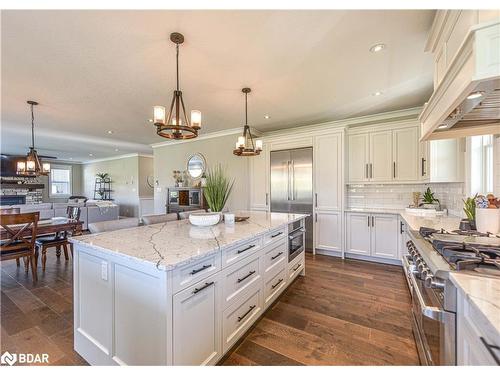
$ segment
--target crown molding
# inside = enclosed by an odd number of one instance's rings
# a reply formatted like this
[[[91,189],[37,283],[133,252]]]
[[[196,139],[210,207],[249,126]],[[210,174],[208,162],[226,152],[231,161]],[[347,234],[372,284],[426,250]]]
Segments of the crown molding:
[[[117,156],[90,160],[84,161],[80,163],[83,164],[91,164],[100,162],[109,161],[127,158],[136,157],[142,157],[153,158],[153,155],[149,154],[136,153],[132,153],[130,154],[125,154]]]
[[[176,145],[188,142],[194,142],[204,140],[236,134],[242,133],[243,129],[242,127],[237,127],[239,128],[235,128],[219,131],[202,134],[197,137],[192,139],[182,140],[170,140],[157,143],[151,144],[150,145],[153,149],[161,147]],[[252,134],[254,134],[254,128],[251,129]],[[255,132],[255,136],[256,135],[261,132]]]

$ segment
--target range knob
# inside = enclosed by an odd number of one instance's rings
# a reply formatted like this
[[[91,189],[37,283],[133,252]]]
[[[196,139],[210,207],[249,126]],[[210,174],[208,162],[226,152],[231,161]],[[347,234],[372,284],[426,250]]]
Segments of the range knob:
[[[417,263],[417,268],[420,273],[422,273],[425,268],[426,268],[425,264],[421,258],[420,258],[418,262]]]
[[[420,272],[423,278],[425,279],[428,275],[432,275],[432,274],[429,268],[428,267],[424,267],[421,271],[422,272]]]
[[[434,279],[434,275],[430,272],[428,272],[423,278],[424,282],[424,286],[427,288],[432,288],[433,286]]]

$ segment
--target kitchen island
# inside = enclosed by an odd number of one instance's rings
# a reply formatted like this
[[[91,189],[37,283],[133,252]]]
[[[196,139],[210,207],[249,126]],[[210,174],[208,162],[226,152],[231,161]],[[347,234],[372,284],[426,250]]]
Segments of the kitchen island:
[[[303,222],[307,215],[259,212],[242,212],[250,218],[243,222],[227,225],[223,223],[210,227],[194,227],[186,220],[170,222],[72,238],[74,251],[74,349],[92,365],[196,365],[215,364],[238,340],[298,275],[304,273],[304,251],[289,261],[288,254],[288,223]]]

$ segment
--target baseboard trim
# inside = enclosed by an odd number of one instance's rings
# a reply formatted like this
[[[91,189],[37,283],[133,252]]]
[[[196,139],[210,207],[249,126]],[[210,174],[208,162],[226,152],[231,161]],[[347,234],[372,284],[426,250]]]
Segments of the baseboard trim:
[[[403,266],[401,260],[395,259],[388,259],[376,257],[366,256],[362,255],[345,253],[345,258],[349,259],[353,259],[386,264]],[[339,251],[328,250],[320,249],[316,249],[316,254],[342,258],[342,253]]]

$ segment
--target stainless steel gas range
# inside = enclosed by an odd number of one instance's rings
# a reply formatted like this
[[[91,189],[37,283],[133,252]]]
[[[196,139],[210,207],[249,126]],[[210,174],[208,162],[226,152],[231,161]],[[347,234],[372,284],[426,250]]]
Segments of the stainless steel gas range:
[[[412,300],[413,330],[421,363],[425,365],[456,365],[456,288],[449,279],[449,272],[466,270],[500,277],[500,238],[489,234],[456,231],[452,232],[440,231],[421,227],[419,231],[407,231],[408,239],[407,243],[408,253],[402,260]]]

